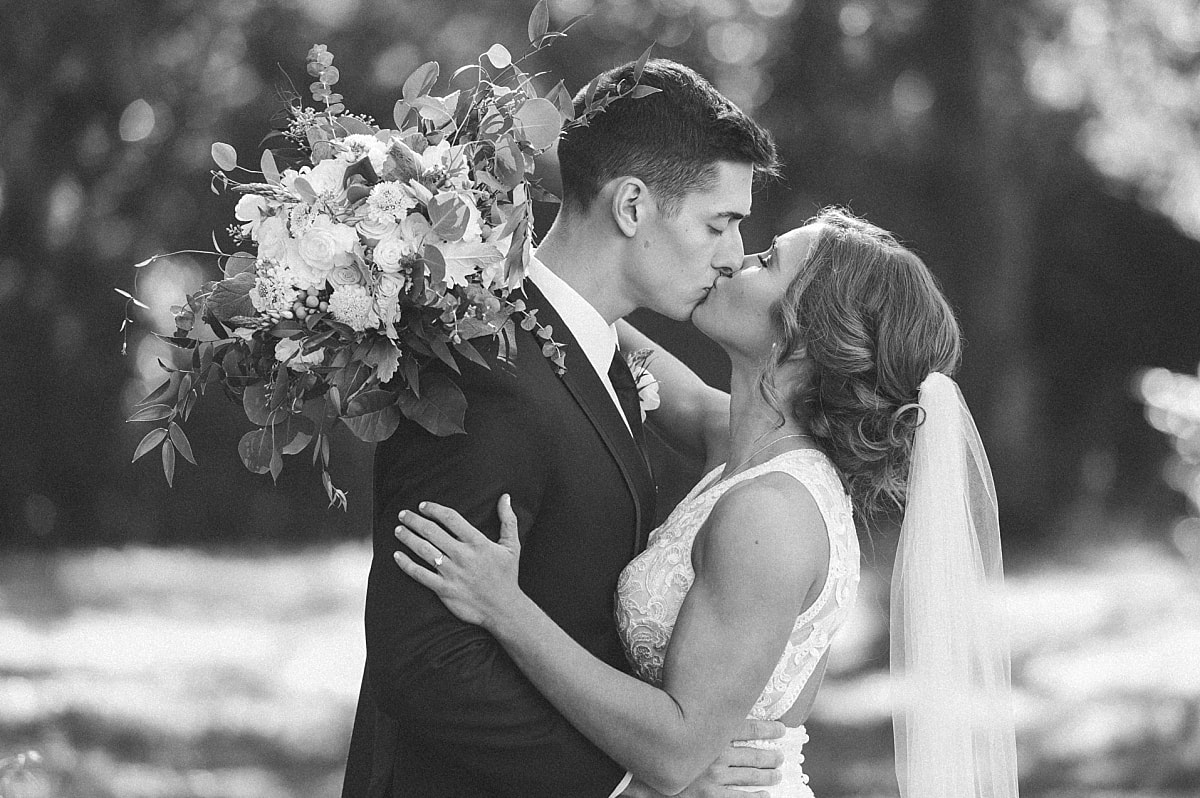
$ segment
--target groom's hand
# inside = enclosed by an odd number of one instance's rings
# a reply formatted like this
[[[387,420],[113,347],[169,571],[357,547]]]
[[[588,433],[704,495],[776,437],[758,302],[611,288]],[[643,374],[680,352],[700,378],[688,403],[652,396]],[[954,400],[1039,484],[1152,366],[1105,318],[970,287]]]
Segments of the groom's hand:
[[[769,787],[778,783],[782,777],[780,769],[783,763],[783,755],[781,750],[738,746],[731,743],[700,777],[679,795],[688,798],[746,798],[751,795],[768,796],[767,792],[756,792],[752,790],[734,790],[733,787]],[[735,740],[771,740],[783,737],[786,729],[780,722],[747,719],[738,729]]]

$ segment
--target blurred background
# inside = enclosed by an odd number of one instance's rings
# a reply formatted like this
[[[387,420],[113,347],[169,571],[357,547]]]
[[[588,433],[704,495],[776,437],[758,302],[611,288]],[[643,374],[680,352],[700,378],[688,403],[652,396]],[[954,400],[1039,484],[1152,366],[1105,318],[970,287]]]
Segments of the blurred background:
[[[160,380],[156,359],[170,356],[149,331],[170,329],[169,306],[216,271],[211,260],[178,255],[135,273],[133,264],[159,252],[224,245],[235,197],[209,193],[210,143],[228,141],[249,164],[294,86],[305,95],[304,53],[318,41],[335,54],[349,108],[387,121],[403,80],[422,61],[439,59],[445,76],[498,41],[520,53],[532,0],[40,0],[0,0],[0,552],[0,796],[311,797],[337,795],[363,658],[360,618],[367,566],[370,451],[346,434],[334,449],[333,477],[350,494],[349,512],[327,511],[318,475],[296,457],[276,484],[244,471],[235,444],[248,425],[240,408],[211,393],[187,427],[201,467],[180,463],[170,490],[155,455],[128,462],[145,429],[124,422],[134,403]],[[964,324],[967,346],[960,381],[988,447],[1002,503],[1023,791],[1026,796],[1192,797],[1200,788],[1200,336],[1200,2],[1171,0],[551,0],[552,26],[591,15],[533,63],[576,91],[597,71],[637,57],[645,47],[695,67],[776,135],[787,178],[760,191],[743,234],[749,252],[833,202],[900,234],[936,272]],[[821,798],[895,795],[886,700],[886,584],[893,533],[873,529],[858,614],[840,644],[812,724],[806,767]],[[634,320],[719,386],[728,376],[716,348],[684,326],[642,313]],[[662,450],[659,471],[669,505],[696,475]],[[113,288],[133,291],[154,308],[121,333],[125,301]],[[548,228],[555,207],[543,206],[537,227]]]

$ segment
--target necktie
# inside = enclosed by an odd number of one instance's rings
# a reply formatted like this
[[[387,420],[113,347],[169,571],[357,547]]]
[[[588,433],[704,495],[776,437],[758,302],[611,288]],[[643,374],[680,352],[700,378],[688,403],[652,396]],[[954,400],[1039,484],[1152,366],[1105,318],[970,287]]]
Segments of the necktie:
[[[621,407],[637,445],[644,452],[645,443],[638,391],[630,369],[618,349],[615,353],[608,372],[609,379],[615,390]]]

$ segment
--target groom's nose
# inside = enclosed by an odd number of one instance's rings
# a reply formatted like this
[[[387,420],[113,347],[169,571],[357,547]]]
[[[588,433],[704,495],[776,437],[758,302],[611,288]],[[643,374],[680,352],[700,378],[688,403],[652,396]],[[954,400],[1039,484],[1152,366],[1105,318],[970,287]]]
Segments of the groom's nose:
[[[714,256],[711,266],[721,274],[728,277],[740,270],[744,256],[744,250],[740,235],[725,236]]]

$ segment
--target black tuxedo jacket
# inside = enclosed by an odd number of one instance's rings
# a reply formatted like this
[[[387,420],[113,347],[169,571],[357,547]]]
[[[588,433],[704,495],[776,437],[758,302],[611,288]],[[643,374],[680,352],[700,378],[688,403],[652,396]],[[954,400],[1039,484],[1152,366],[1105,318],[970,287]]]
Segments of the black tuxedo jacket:
[[[365,618],[367,657],[342,798],[509,798],[607,798],[625,771],[583,737],[537,692],[487,631],[455,619],[433,593],[405,576],[395,563],[397,513],[428,499],[454,508],[493,539],[498,538],[497,499],[510,492],[522,539],[520,586],[573,638],[608,665],[629,670],[613,620],[613,597],[619,572],[642,549],[654,518],[655,487],[645,460],[609,395],[561,319],[537,289],[526,283],[527,303],[566,348],[566,373],[558,376],[534,335],[519,329],[507,364],[484,369],[468,362],[455,378],[467,397],[466,434],[439,438],[408,422],[377,448],[374,466],[374,557],[368,583]]]

